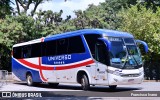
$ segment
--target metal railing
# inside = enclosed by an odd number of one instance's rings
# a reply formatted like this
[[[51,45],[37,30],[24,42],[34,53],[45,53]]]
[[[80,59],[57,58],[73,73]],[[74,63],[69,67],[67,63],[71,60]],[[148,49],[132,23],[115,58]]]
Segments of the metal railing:
[[[8,71],[6,70],[0,70],[0,87],[7,84]]]

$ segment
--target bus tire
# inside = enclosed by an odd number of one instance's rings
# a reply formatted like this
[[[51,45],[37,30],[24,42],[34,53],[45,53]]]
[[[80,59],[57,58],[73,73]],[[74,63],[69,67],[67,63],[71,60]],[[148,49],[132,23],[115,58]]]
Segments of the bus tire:
[[[28,86],[32,86],[33,84],[33,79],[31,74],[27,74],[27,80],[26,78],[27,84]]]
[[[117,85],[110,85],[109,88],[112,89],[116,89]]]
[[[57,87],[59,84],[60,83],[47,83],[52,87]]]
[[[86,91],[87,90],[89,90],[90,86],[89,81],[86,75],[84,74],[81,78],[81,82],[80,80],[82,89]]]

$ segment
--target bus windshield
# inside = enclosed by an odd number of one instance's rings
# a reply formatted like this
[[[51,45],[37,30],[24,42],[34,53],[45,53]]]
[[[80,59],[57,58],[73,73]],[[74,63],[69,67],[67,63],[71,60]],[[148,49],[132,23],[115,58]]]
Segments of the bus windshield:
[[[114,67],[124,69],[134,69],[138,68],[142,66],[142,60],[140,52],[138,48],[135,43],[133,38],[121,38],[109,37],[108,39],[111,43],[112,47],[110,53],[110,58],[111,66]]]

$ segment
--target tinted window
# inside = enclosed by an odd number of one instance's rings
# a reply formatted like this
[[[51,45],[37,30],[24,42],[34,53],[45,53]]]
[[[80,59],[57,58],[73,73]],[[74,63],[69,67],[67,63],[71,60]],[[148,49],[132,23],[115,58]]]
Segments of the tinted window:
[[[22,52],[23,56],[21,57],[26,58],[30,58],[31,56],[31,46],[29,45],[24,46],[22,48]]]
[[[82,40],[80,36],[75,36],[70,38],[69,39],[69,43],[68,50],[68,54],[77,53],[84,53],[85,51],[85,50]]]
[[[33,44],[31,45],[32,49],[31,53],[31,57],[41,57],[41,43],[35,43],[37,44]]]
[[[84,35],[90,49],[91,53],[93,57],[94,59],[95,57],[95,46],[98,40],[98,38],[102,37],[101,36],[97,34],[86,34],[88,35]]]
[[[95,59],[100,62],[104,64],[109,65],[110,60],[108,59],[109,57],[108,53],[106,49],[106,47],[104,43],[105,42],[100,41],[96,43],[96,49],[95,47],[96,55]]]
[[[18,59],[22,58],[22,51],[21,47],[14,47],[13,50],[13,57],[17,59]]]
[[[44,52],[43,55],[45,52],[45,56],[56,55],[56,48],[57,50],[56,45],[57,43],[55,39],[54,41],[50,41],[46,42],[43,43],[43,48],[41,49],[45,49],[42,51]]]
[[[63,39],[57,40],[57,55],[67,54],[68,48],[68,38]]]
[[[40,57],[41,55],[41,43],[35,43],[37,44],[27,45],[26,45],[18,47],[14,47],[13,50],[13,57],[17,59],[28,58],[36,57]]]
[[[31,56],[31,46],[29,45],[24,45],[26,46],[22,46],[13,48],[13,57],[17,59],[28,58],[32,57]]]
[[[41,50],[41,54],[42,56],[46,56],[46,45],[47,43],[46,42],[42,42],[41,45],[42,49]]]
[[[133,38],[124,38],[125,43],[128,44],[135,45],[134,40]]]
[[[13,56],[18,59],[23,58],[39,57],[44,56],[50,56],[66,54],[79,53],[84,53],[85,51],[85,50],[82,40],[80,36],[76,36],[72,37],[63,39],[56,40],[40,43],[33,44],[29,45],[21,46],[22,47],[17,47],[13,48]]]

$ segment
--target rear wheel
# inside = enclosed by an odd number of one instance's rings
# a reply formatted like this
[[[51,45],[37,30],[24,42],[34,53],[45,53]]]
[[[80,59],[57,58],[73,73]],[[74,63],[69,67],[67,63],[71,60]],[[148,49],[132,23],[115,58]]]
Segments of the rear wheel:
[[[110,85],[109,88],[112,89],[116,89],[117,85]]]
[[[28,74],[27,77],[26,82],[27,80],[27,85],[30,86],[34,85],[33,84],[33,79],[31,74]]]
[[[82,89],[86,91],[87,90],[89,90],[90,86],[89,81],[86,75],[83,75],[81,78],[81,83]]]

